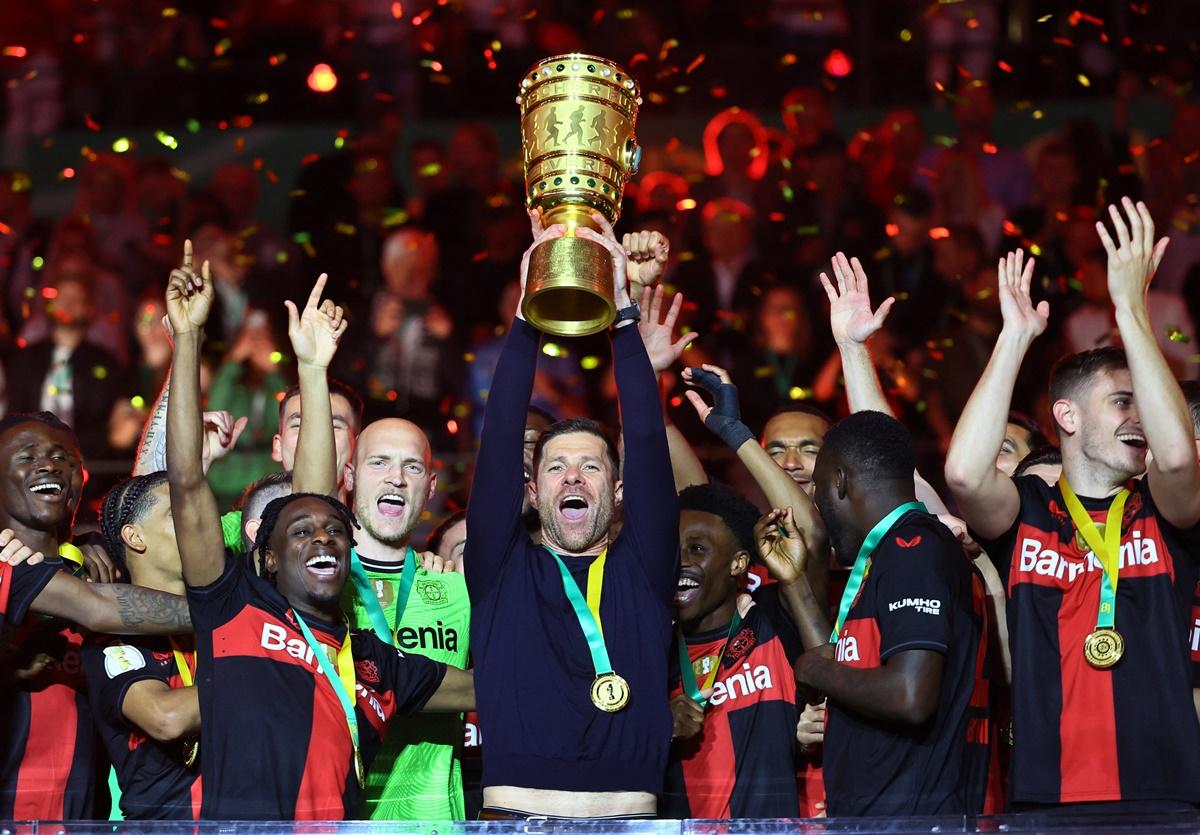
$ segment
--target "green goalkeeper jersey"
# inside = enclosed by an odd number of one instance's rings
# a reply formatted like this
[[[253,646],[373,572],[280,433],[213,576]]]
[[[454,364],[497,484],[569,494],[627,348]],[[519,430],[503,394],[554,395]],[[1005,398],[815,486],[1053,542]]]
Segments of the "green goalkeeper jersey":
[[[396,717],[389,723],[383,745],[371,766],[364,789],[362,816],[372,820],[459,820],[465,818],[460,757],[465,734],[462,715],[427,713],[408,717]],[[431,574],[417,565],[399,625],[395,622],[403,575],[401,565],[379,563],[360,553],[359,558],[390,630],[393,645],[405,653],[415,653],[465,670],[468,660],[470,605],[464,577],[456,573]],[[358,595],[354,582],[347,582],[343,605],[353,628],[373,630],[371,614]],[[406,560],[418,558],[409,550]]]

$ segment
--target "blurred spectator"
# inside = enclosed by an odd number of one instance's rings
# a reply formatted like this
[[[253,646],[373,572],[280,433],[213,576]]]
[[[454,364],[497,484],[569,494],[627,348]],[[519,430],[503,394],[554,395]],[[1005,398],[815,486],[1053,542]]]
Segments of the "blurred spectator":
[[[696,189],[697,198],[706,201],[724,197],[737,200],[757,208],[762,205],[765,189],[763,181],[769,161],[766,132],[760,120],[751,112],[735,107],[721,112],[710,120],[703,133],[706,181]]]
[[[871,291],[874,308],[890,295],[896,299],[888,323],[893,332],[902,340],[919,340],[935,328],[946,305],[944,288],[933,272],[933,257],[930,234],[932,227],[932,202],[925,192],[913,189],[896,196],[888,211],[886,228],[889,239],[887,251],[877,268],[872,268]]]
[[[783,285],[775,285],[764,289],[755,319],[750,346],[736,354],[732,379],[738,387],[743,420],[750,426],[763,426],[771,415],[781,406],[797,400],[810,400],[813,396],[813,381],[827,354],[828,338],[818,347],[813,328],[822,317],[809,308],[803,294],[796,288]]]
[[[231,162],[215,170],[208,189],[224,209],[228,223],[237,240],[237,259],[259,274],[273,270],[290,258],[289,248],[278,232],[268,223],[257,216],[261,189],[258,177],[250,166]]]
[[[1083,305],[1071,313],[1064,326],[1065,351],[1075,352],[1113,344],[1117,334],[1112,306],[1108,292],[1106,263],[1102,257],[1089,257],[1081,265],[1076,277],[1083,288]],[[1147,293],[1147,303],[1151,324],[1163,353],[1176,377],[1182,379],[1193,379],[1196,375],[1196,363],[1190,359],[1195,353],[1194,343],[1197,336],[1191,317],[1182,298],[1176,293],[1158,290],[1152,284]]]
[[[247,317],[252,300],[246,284],[248,269],[245,258],[239,256],[237,249],[238,241],[234,235],[216,224],[209,223],[197,229],[192,237],[194,263],[201,266],[207,261],[214,281],[215,296],[206,331],[207,340],[203,350],[210,354],[222,355],[229,349]]]
[[[925,139],[925,135],[919,116],[912,109],[900,108],[889,112],[877,127],[876,138],[881,147],[878,164],[866,170],[867,192],[876,205],[886,209],[892,205],[896,197],[908,191],[913,185]]]
[[[438,245],[432,234],[412,228],[395,231],[384,244],[382,262],[384,285],[369,305],[370,322],[357,329],[358,347],[347,353],[366,362],[359,377],[364,379],[366,422],[388,415],[401,415],[423,427],[436,445],[450,441],[442,400],[461,388],[460,353],[455,339],[454,324],[442,308],[432,302],[431,291],[438,278]]]
[[[135,211],[135,195],[129,161],[108,156],[101,156],[83,167],[79,179],[79,188],[76,199],[76,211],[86,217],[95,231],[95,241],[102,263],[114,269],[121,269],[136,262],[149,237],[146,221]]]
[[[971,226],[977,229],[984,241],[988,253],[997,251],[1001,236],[1005,214],[1004,209],[990,198],[985,186],[978,157],[966,151],[952,150],[940,156],[935,172],[933,185],[934,207],[933,219],[936,226],[944,228],[955,226]]]
[[[471,347],[466,373],[466,384],[463,398],[471,409],[473,437],[477,439],[482,431],[484,412],[492,378],[511,324],[515,319],[520,292],[519,282],[513,281],[508,284],[500,296],[499,316],[504,325],[491,336]],[[565,350],[556,350],[550,354],[543,353],[539,358],[531,400],[532,406],[555,414],[582,414],[586,411],[584,382],[579,371],[578,358],[572,356]]]
[[[1000,22],[995,0],[971,0],[967,3],[949,4],[939,3],[929,7],[923,15],[929,46],[927,73],[928,89],[948,89],[954,85],[957,70],[970,78],[986,81],[991,75],[996,44],[1000,34]]]
[[[794,144],[795,153],[804,153],[810,148],[824,135],[832,131],[834,127],[833,119],[828,97],[820,87],[797,87],[784,95],[781,105],[781,117],[784,125]]]
[[[451,182],[446,152],[442,143],[432,139],[415,141],[409,150],[409,177],[415,188],[414,194],[409,197],[406,204],[409,220],[419,222],[425,219],[426,206],[432,196],[445,190]]]
[[[709,351],[724,352],[732,349],[737,343],[756,307],[763,288],[769,277],[767,266],[758,255],[755,245],[755,213],[749,205],[731,198],[720,198],[705,204],[702,215],[704,256],[680,265],[676,283],[690,307],[696,310],[695,325]]]
[[[87,322],[87,341],[103,348],[125,365],[129,356],[128,297],[119,277],[97,261],[94,231],[84,218],[74,215],[66,218],[55,228],[46,259],[44,270],[35,292],[45,299],[60,278],[65,277],[86,281],[91,291],[89,295],[89,316]],[[19,335],[29,344],[42,340],[50,333],[52,322],[45,309],[32,297],[33,304],[27,306],[27,318]]]
[[[6,370],[8,408],[13,412],[50,411],[75,429],[85,460],[92,461],[110,458],[114,451],[110,442],[128,404],[129,381],[119,360],[102,346],[89,340],[89,333],[96,314],[94,299],[96,288],[86,267],[72,268],[63,265],[49,272],[42,291],[47,329],[44,335],[23,345],[10,356]]]
[[[1032,193],[1032,176],[1028,164],[1019,152],[998,146],[992,134],[992,126],[996,108],[991,89],[983,81],[964,81],[959,88],[954,111],[957,128],[957,137],[952,150],[939,145],[928,149],[921,157],[917,184],[934,192],[938,186],[929,182],[929,172],[942,171],[941,158],[953,152],[964,154],[975,162],[981,174],[986,197],[1001,207],[1001,214],[1027,206]]]
[[[23,312],[35,290],[38,281],[33,258],[44,256],[50,235],[50,224],[35,218],[31,210],[32,184],[30,177],[22,171],[0,169],[0,272],[0,304],[2,336],[0,345],[7,346],[19,331],[22,319],[29,314]]]
[[[276,468],[272,455],[272,440],[278,429],[278,400],[288,388],[288,381],[279,367],[282,357],[268,316],[263,310],[248,310],[231,349],[215,373],[208,394],[207,409],[229,411],[235,418],[246,416],[250,421],[231,453],[213,464],[207,478],[223,507],[234,503],[246,486]]]

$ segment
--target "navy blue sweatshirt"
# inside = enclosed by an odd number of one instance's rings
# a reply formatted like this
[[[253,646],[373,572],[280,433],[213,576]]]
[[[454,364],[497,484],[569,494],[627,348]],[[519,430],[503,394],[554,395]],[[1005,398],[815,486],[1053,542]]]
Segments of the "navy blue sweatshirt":
[[[679,514],[657,386],[640,334],[633,325],[614,330],[612,341],[625,447],[623,528],[607,553],[600,615],[612,668],[629,682],[631,698],[620,713],[602,713],[589,699],[595,674],[588,647],[552,555],[532,542],[521,523],[524,425],[539,352],[540,333],[522,320],[516,320],[508,337],[491,385],[467,518],[466,579],[472,605],[471,635],[481,732],[485,741],[482,784],[571,791],[661,791],[672,730],[667,672],[673,599],[677,579]],[[562,557],[585,594],[588,570],[594,557]]]

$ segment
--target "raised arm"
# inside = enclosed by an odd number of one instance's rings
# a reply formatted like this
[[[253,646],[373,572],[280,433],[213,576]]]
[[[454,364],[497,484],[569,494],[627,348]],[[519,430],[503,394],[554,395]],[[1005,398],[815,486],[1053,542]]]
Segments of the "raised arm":
[[[798,534],[811,558],[806,560],[806,573],[813,592],[819,600],[825,600],[827,595],[829,546],[827,534],[811,500],[785,470],[775,462],[741,420],[737,389],[726,371],[718,366],[705,365],[700,368],[687,368],[683,373],[685,381],[710,393],[714,399],[714,406],[709,406],[697,392],[688,390],[687,395],[704,425],[735,451],[740,461],[745,465],[773,508],[791,508]]]
[[[110,634],[176,634],[190,632],[192,628],[187,602],[183,597],[143,587],[121,584],[88,583],[64,572],[56,573],[29,606],[33,611],[75,622],[94,632]]]
[[[642,566],[653,588],[665,594],[677,583],[679,521],[678,503],[655,372],[638,329],[623,321],[612,330],[613,361],[621,418],[621,430],[624,443],[624,494],[623,511],[625,522],[622,534],[632,536],[642,560]],[[614,300],[618,310],[630,306],[626,270],[627,257],[606,219],[598,213],[593,213],[601,233],[583,227],[576,232],[579,236],[599,243],[609,249],[614,265]],[[680,352],[690,339],[686,337],[676,343]]]
[[[200,276],[193,271],[190,241],[185,243],[184,265],[171,273],[166,295],[168,315],[175,335],[173,354],[173,383],[167,418],[167,467],[172,516],[186,584],[197,587],[206,586],[216,581],[223,572],[225,558],[220,515],[215,497],[206,480],[202,463],[203,431],[200,404],[200,344],[203,327],[211,309],[214,290],[206,261]]]
[[[320,274],[301,313],[291,300],[284,301],[289,317],[288,333],[296,360],[300,389],[301,421],[293,473],[294,491],[337,496],[338,481],[332,411],[327,376],[327,370],[348,323],[343,317],[343,309],[328,299],[320,301],[327,281],[327,274]]]
[[[858,258],[848,259],[839,251],[832,262],[837,288],[825,272],[820,274],[820,280],[830,302],[830,322],[832,333],[840,355],[848,402],[851,412],[871,410],[894,416],[880,384],[867,344],[868,340],[881,329],[894,302],[892,296],[885,300],[875,312],[871,311],[868,281]]]
[[[676,293],[663,319],[664,288],[660,285],[655,287],[645,286],[641,296],[642,317],[638,327],[657,381],[661,379],[661,374],[675,363],[690,343],[699,336],[696,332],[685,334],[673,341],[674,330],[684,299],[682,293]],[[678,428],[671,423],[664,409],[665,428],[676,491],[680,491],[688,486],[707,483],[708,479],[701,462]],[[632,259],[638,252],[630,252],[630,239],[638,243],[646,232],[625,236],[626,250]]]
[[[1125,347],[1139,419],[1151,454],[1147,477],[1157,507],[1167,521],[1178,528],[1190,528],[1200,521],[1200,476],[1191,418],[1184,396],[1165,359],[1153,330],[1147,306],[1146,294],[1168,242],[1167,237],[1155,242],[1155,227],[1147,207],[1141,201],[1135,205],[1128,197],[1121,199],[1128,219],[1128,227],[1115,206],[1110,206],[1109,211],[1117,237],[1116,245],[1102,222],[1097,222],[1097,229],[1107,254],[1108,289],[1115,308],[1116,322]]]
[[[524,468],[524,427],[536,370],[540,333],[523,320],[518,302],[517,314],[500,356],[489,387],[483,427],[467,513],[467,545],[464,559],[466,580],[473,599],[485,593],[492,587],[495,576],[501,569],[503,556],[521,532],[521,511],[525,489]],[[557,224],[543,230],[536,215],[531,215],[534,241],[524,254],[521,264],[522,301],[531,251],[544,241],[563,236],[564,227]]]
[[[166,414],[169,397],[171,378],[170,367],[162,388],[152,408],[150,415],[145,424],[135,458],[132,476],[140,476],[166,469]]]
[[[1034,309],[1029,293],[1034,264],[1032,257],[1022,268],[1023,251],[1019,249],[999,261],[999,294],[1003,319],[1003,326],[987,366],[965,407],[954,432],[945,465],[946,480],[964,518],[972,528],[985,538],[997,538],[1012,526],[1020,510],[1019,494],[1013,481],[996,468],[995,460],[1003,444],[1012,395],[1022,362],[1032,342],[1048,326],[1049,304],[1043,300]]]
[[[804,649],[811,649],[827,643],[832,626],[826,614],[825,598],[816,596],[806,575],[809,559],[809,552],[796,525],[792,507],[774,509],[760,519],[755,528],[755,536],[760,557],[779,584],[780,597],[786,610],[796,626]]]

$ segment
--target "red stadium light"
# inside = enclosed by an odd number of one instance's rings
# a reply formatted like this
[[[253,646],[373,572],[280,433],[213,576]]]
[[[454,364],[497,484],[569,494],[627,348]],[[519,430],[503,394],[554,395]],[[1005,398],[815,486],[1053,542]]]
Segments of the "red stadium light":
[[[823,63],[823,67],[826,73],[831,76],[840,78],[849,75],[853,69],[853,65],[850,58],[846,53],[839,49],[833,49],[825,59]]]
[[[307,84],[310,90],[319,93],[329,93],[337,87],[338,79],[332,68],[326,62],[315,65],[307,78]]]

